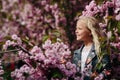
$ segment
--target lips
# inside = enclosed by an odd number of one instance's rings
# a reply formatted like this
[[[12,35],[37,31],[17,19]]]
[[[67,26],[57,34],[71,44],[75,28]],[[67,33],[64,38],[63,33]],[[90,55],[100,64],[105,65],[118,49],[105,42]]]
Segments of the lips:
[[[77,34],[76,34],[76,36],[82,36]]]

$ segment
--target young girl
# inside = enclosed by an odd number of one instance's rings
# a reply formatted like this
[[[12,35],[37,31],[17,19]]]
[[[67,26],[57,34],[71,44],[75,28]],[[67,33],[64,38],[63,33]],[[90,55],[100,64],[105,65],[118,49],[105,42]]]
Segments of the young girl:
[[[99,72],[98,73],[98,74],[102,73],[105,79],[106,77],[107,79],[107,76],[103,70],[105,70],[109,69],[110,66],[109,66],[110,61],[108,56],[104,56],[101,62],[104,64],[102,68],[100,70],[95,70],[95,67],[98,62],[99,58],[98,59],[98,55],[101,51],[99,38],[102,37],[102,34],[99,26],[97,20],[93,17],[80,17],[77,22],[76,29],[75,33],[76,33],[77,40],[79,41],[83,41],[83,45],[81,46],[82,47],[74,51],[73,59],[73,63],[75,63],[78,68],[79,66],[79,72],[83,73],[85,70],[85,69],[89,67],[89,70],[87,71],[89,74],[90,75],[86,75],[84,78],[84,80],[90,80],[92,76],[93,77],[97,75],[93,75],[95,71]]]

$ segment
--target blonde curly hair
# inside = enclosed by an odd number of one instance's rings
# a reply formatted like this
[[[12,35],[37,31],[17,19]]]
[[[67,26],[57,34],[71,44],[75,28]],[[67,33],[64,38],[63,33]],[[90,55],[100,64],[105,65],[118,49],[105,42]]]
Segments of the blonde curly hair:
[[[91,31],[93,42],[95,46],[95,49],[97,54],[101,52],[100,43],[99,38],[102,37],[102,32],[99,26],[99,25],[98,21],[93,17],[83,16],[81,17],[79,17],[78,22],[80,21],[81,22],[85,23],[86,27]]]

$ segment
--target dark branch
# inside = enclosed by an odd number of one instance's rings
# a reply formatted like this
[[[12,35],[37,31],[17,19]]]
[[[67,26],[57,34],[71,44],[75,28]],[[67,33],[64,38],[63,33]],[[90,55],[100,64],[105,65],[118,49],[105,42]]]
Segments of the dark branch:
[[[1,51],[0,54],[12,52],[20,51],[20,49],[14,49],[16,50],[11,50],[5,51]]]

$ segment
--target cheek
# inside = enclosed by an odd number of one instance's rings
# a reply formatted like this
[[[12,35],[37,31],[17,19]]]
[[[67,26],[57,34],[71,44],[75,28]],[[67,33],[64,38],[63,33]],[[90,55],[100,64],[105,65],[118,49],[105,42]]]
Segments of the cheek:
[[[79,32],[79,35],[83,36],[86,35],[86,31],[82,30]]]
[[[88,37],[89,37],[91,33],[86,31],[83,33],[83,37],[87,38]]]
[[[80,33],[77,35],[77,40],[83,40],[87,38],[88,37],[89,37],[90,32],[83,30],[78,32]]]
[[[82,40],[84,37],[85,36],[84,31],[80,31],[78,32],[80,33],[76,34],[77,40]]]

